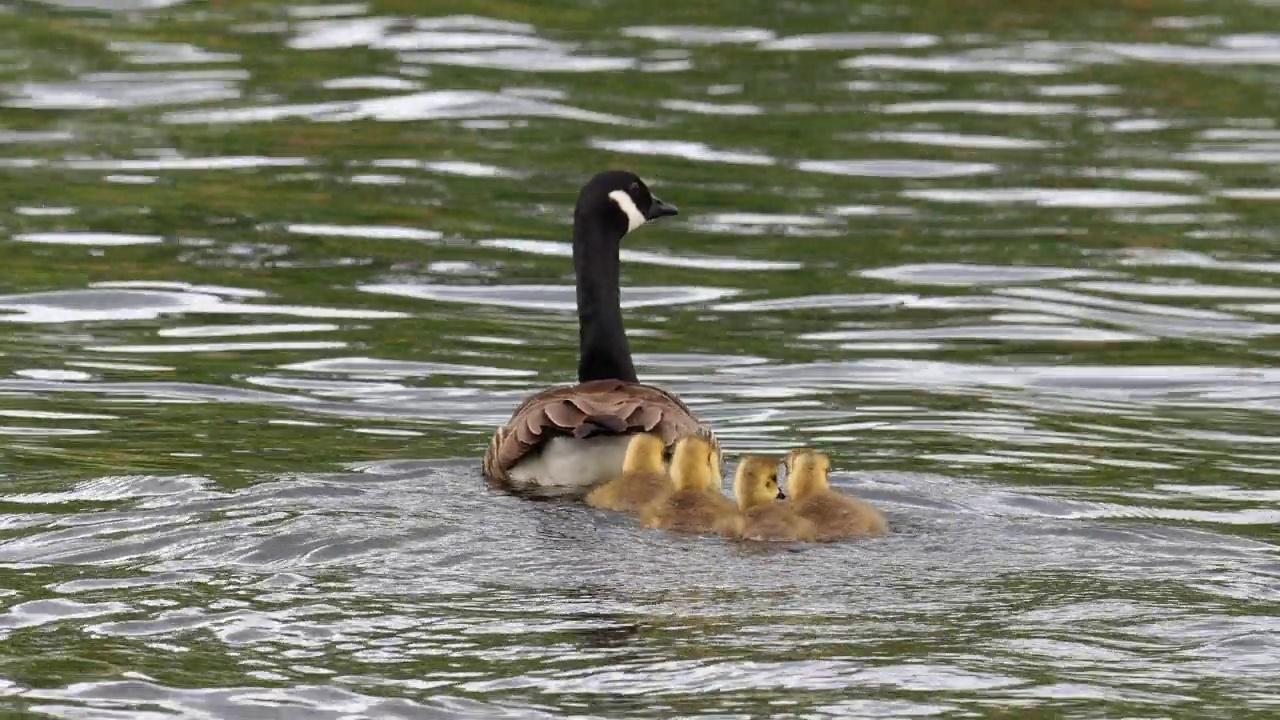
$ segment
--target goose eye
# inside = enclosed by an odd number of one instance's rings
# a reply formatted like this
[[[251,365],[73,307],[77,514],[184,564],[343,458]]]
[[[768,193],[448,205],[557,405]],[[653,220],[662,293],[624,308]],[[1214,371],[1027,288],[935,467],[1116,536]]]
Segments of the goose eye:
[[[629,190],[630,193],[634,194],[639,192],[639,182],[633,182],[630,187]]]

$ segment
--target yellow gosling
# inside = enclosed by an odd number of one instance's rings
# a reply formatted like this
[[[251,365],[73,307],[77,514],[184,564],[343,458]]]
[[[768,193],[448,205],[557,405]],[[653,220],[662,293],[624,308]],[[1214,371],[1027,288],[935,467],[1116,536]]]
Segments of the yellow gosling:
[[[771,459],[744,455],[740,461],[734,478],[734,490],[744,522],[741,532],[741,539],[771,542],[813,542],[816,538],[816,530],[812,523],[796,514],[791,508],[776,501],[784,497],[778,482],[778,461]]]
[[[585,502],[590,506],[601,509],[634,514],[639,512],[645,505],[664,494],[671,492],[673,487],[663,462],[665,444],[659,436],[645,433],[632,435],[628,444],[621,472],[618,476],[592,489],[585,497]]]
[[[791,495],[786,504],[799,515],[813,523],[816,529],[817,540],[825,542],[852,537],[879,536],[888,532],[888,524],[883,515],[869,504],[831,490],[829,482],[830,462],[826,454],[811,449],[796,449],[788,456],[789,472],[786,484]]]
[[[716,472],[714,465],[718,459],[718,454],[708,442],[696,436],[687,436],[678,441],[675,447],[670,466],[673,491],[652,501],[641,510],[640,520],[643,527],[694,533],[715,533],[728,536],[737,536],[740,531],[742,520],[734,504],[717,489],[712,489]]]

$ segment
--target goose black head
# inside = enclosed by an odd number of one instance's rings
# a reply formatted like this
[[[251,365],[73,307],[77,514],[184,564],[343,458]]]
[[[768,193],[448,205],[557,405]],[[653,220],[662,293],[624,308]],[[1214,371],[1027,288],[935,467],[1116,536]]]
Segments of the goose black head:
[[[678,215],[676,206],[665,203],[655,196],[638,176],[628,171],[613,170],[600,173],[593,177],[582,189],[575,210],[575,217],[602,220],[621,230],[623,235],[636,229],[647,222],[661,217]]]

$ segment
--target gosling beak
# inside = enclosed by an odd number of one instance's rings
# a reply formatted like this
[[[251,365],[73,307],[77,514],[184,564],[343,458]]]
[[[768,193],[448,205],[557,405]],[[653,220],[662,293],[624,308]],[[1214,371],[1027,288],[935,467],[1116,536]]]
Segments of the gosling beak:
[[[777,493],[776,499],[781,500],[785,500],[786,496],[784,492],[780,486]]]
[[[673,205],[665,203],[655,196],[651,196],[652,200],[645,219],[649,221],[662,217],[678,215],[678,209]]]

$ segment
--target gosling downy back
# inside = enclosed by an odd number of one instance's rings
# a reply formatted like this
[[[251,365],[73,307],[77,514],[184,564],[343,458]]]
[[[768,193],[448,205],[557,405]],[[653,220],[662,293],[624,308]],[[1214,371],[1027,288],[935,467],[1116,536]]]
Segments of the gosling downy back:
[[[718,490],[717,475],[719,452],[702,437],[688,436],[677,442],[670,466],[673,491],[648,504],[641,512],[641,525],[651,528],[700,533],[714,532],[726,535],[735,535],[740,528],[741,521],[736,506]]]
[[[720,494],[721,482],[719,449],[700,435],[682,437],[675,445],[670,464],[670,475],[676,490],[696,491],[700,490]]]
[[[826,454],[807,448],[795,448],[787,455],[786,464],[788,470],[787,487],[792,501],[798,502],[823,492],[830,492],[829,476],[830,468],[830,460]]]
[[[638,433],[630,436],[622,468],[623,473],[634,473],[643,472],[665,474],[667,469],[664,464],[665,444],[660,436],[647,433]]]
[[[788,474],[792,471],[796,458],[801,455],[818,452],[812,448],[798,447],[790,450],[783,460],[783,464]]]
[[[889,531],[887,521],[880,512],[865,502],[831,490],[829,481],[830,461],[826,454],[811,450],[805,450],[790,456],[791,468],[787,481],[790,497],[787,504],[797,514],[814,524],[817,541],[829,541],[852,537],[883,535]]]
[[[585,502],[592,507],[626,513],[635,513],[655,499],[673,491],[672,483],[666,472],[663,462],[665,446],[660,436],[644,433],[639,433],[631,436],[623,463],[623,471],[616,477],[594,488],[586,495]]]

